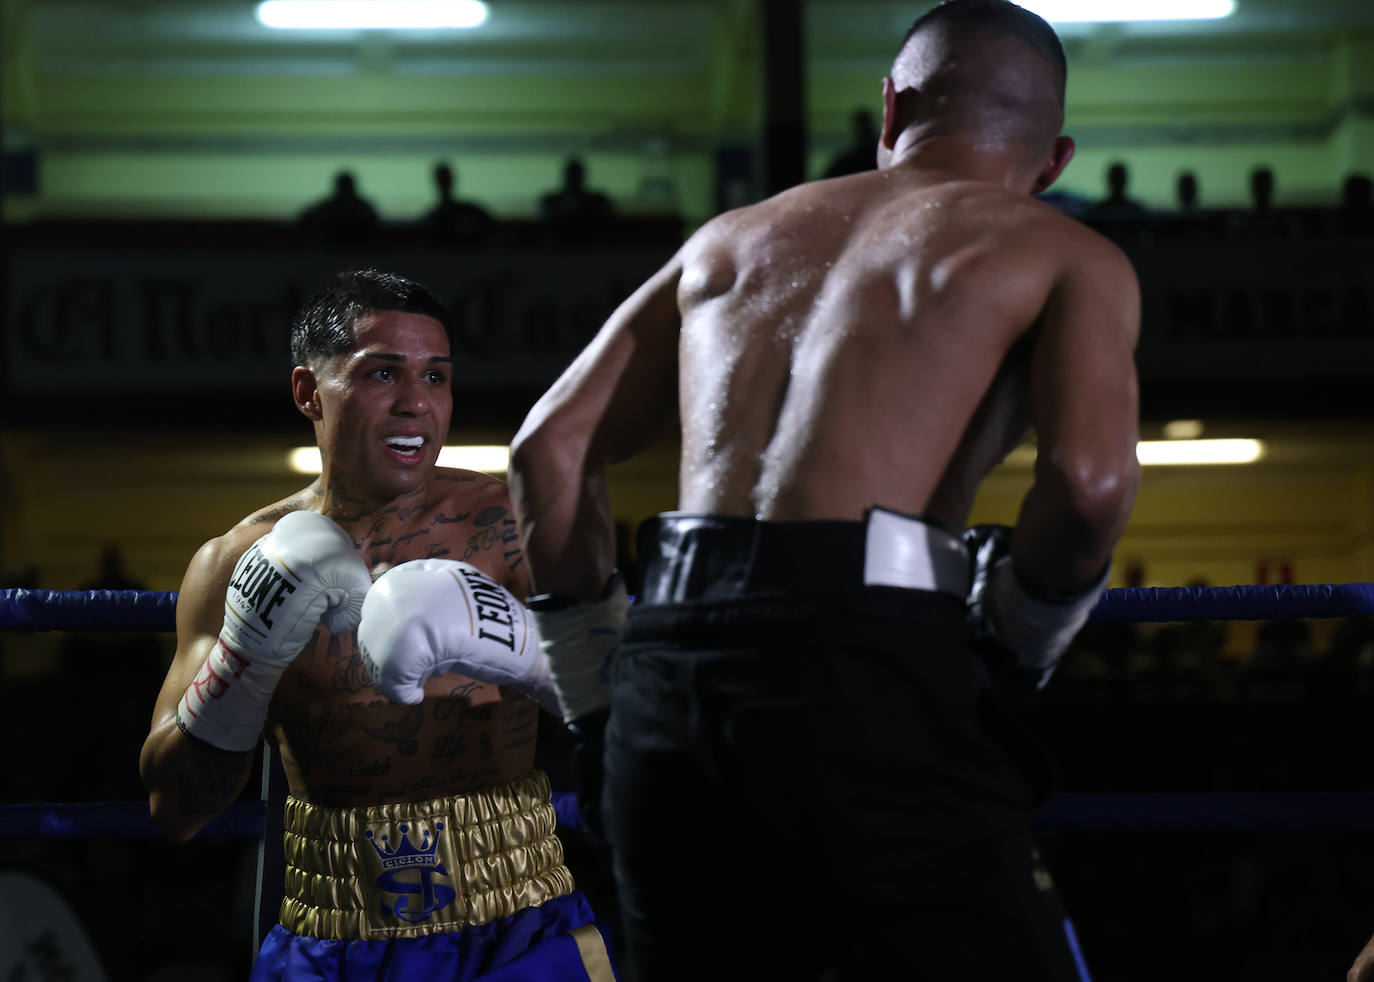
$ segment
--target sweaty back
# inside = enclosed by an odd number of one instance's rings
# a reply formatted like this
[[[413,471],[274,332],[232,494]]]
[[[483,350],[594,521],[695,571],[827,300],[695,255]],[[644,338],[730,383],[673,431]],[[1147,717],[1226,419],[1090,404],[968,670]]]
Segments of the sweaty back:
[[[1025,194],[938,174],[893,168],[804,185],[705,226],[684,250],[680,286],[680,408],[683,430],[679,507],[686,511],[746,515],[768,520],[858,519],[875,504],[961,526],[978,482],[1025,434],[1028,423],[1026,337],[1043,307],[1056,273],[1053,237],[1063,218]]]

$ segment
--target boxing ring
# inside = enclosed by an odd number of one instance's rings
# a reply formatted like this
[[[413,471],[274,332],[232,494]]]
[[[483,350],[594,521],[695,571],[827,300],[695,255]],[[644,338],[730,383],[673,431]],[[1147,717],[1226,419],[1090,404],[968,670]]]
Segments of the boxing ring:
[[[1058,793],[1034,817],[1037,832],[1132,830],[1358,831],[1374,828],[1374,792],[1216,792],[1124,794]],[[1108,589],[1089,617],[1096,622],[1258,621],[1344,618],[1374,615],[1374,583],[1345,584]],[[0,630],[20,632],[71,631],[128,631],[166,633],[175,631],[176,592],[0,589]],[[134,801],[21,803],[0,803],[0,836],[11,839],[165,839],[164,833],[151,818],[146,800]],[[275,919],[281,872],[265,844],[279,827],[285,780],[269,749],[264,748],[261,800],[238,800],[199,833],[198,839],[255,840],[259,843],[259,886],[255,928],[258,938]],[[560,830],[578,826],[574,795],[555,792],[554,799]]]

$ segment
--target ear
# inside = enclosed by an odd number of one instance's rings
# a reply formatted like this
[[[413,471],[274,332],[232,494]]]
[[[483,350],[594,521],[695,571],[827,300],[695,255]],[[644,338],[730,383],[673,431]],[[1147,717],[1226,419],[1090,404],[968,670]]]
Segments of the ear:
[[[881,85],[883,108],[883,116],[880,134],[880,146],[888,151],[893,149],[900,130],[898,125],[897,112],[898,93],[894,82],[891,77],[884,76]]]
[[[1055,182],[1074,156],[1076,142],[1070,137],[1062,135],[1056,138],[1050,157],[1041,168],[1031,192],[1033,196],[1046,190]]]
[[[297,366],[292,370],[291,381],[293,399],[299,411],[313,421],[318,421],[322,418],[317,381],[312,370],[303,366]]]

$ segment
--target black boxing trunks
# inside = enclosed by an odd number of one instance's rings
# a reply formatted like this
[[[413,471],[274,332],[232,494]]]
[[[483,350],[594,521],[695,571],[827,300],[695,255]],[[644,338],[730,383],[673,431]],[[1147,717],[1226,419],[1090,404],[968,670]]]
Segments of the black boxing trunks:
[[[602,812],[614,852],[628,948],[643,979],[813,977],[826,965],[841,978],[880,977],[894,962],[925,978],[1077,978],[1056,898],[1032,858],[1029,817],[1041,795],[1044,760],[1004,714],[974,651],[965,611],[970,559],[958,534],[910,517],[878,510],[865,522],[765,522],[727,516],[666,514],[644,523],[638,539],[644,583],[631,610],[615,665]]]

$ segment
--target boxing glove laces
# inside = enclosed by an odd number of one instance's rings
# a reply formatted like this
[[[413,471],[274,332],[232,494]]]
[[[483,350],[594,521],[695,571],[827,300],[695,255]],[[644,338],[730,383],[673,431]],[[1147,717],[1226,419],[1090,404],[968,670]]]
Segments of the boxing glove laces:
[[[372,585],[370,573],[346,532],[330,519],[316,512],[300,511],[287,514],[245,551],[234,567],[225,598],[223,624],[215,644],[178,706],[178,724],[185,732],[225,750],[248,751],[255,746],[267,715],[268,705],[282,674],[321,624],[337,635],[357,626],[365,597]]]

